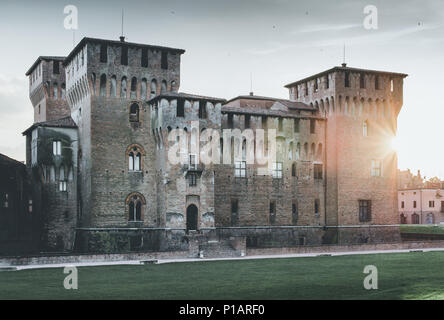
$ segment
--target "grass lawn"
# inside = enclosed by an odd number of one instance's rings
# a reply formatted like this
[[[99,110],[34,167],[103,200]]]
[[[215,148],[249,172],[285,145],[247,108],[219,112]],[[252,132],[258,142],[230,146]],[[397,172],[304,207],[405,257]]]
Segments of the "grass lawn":
[[[401,225],[400,228],[400,232],[403,233],[409,233],[428,234],[444,234],[444,226],[442,225]]]
[[[65,275],[62,269],[44,269],[0,272],[0,299],[7,299],[224,299],[419,299],[444,299],[444,252],[412,252],[407,253],[337,256],[231,261],[192,262],[152,265],[89,267],[78,267],[79,285],[78,290],[67,290],[62,286]],[[362,272],[366,265],[375,265],[378,269],[378,290],[365,290],[362,283],[366,275]]]

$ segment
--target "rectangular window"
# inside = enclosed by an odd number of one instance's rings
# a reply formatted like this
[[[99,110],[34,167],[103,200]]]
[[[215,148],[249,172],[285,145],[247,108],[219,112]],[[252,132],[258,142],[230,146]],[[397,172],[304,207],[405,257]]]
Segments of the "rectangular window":
[[[402,201],[401,204],[401,208],[404,208],[405,206],[404,201]]]
[[[168,68],[168,53],[166,51],[162,51],[161,54],[161,68],[165,70],[169,69]]]
[[[229,129],[233,128],[233,116],[232,114],[228,114],[228,128],[231,128]]]
[[[178,99],[177,102],[176,117],[184,117],[184,100],[182,99]]]
[[[60,73],[59,66],[59,62],[57,61],[53,61],[53,74],[58,74]]]
[[[141,67],[148,67],[148,48],[143,48],[142,51],[141,63]]]
[[[67,190],[67,185],[66,181],[59,181],[59,191],[66,192]]]
[[[298,208],[297,203],[292,203],[292,223],[293,225],[297,225],[298,217]]]
[[[245,128],[250,128],[250,115],[245,115]]]
[[[359,200],[359,221],[362,222],[367,222],[371,221],[371,200]]]
[[[310,119],[310,133],[313,134],[315,133],[316,121],[314,119]]]
[[[318,90],[318,81],[316,78],[314,81],[314,92],[317,92]]]
[[[361,89],[365,88],[365,79],[364,74],[361,73],[360,76],[360,87]]]
[[[4,197],[3,206],[5,208],[9,208],[9,195],[7,192]]]
[[[262,125],[262,129],[267,129],[267,118],[264,116],[263,115],[261,119]]]
[[[283,131],[283,120],[284,119],[280,118],[278,120],[278,131],[281,131],[279,132]]]
[[[241,178],[245,178],[246,176],[246,161],[236,161],[235,164],[235,177]]]
[[[33,201],[30,199],[28,203],[28,212],[31,213],[33,212]]]
[[[308,96],[308,83],[305,83],[305,96]]]
[[[103,63],[107,63],[107,44],[101,44],[100,49],[100,62]]]
[[[314,207],[315,215],[319,215],[320,213],[320,201],[319,199],[315,199],[314,203]]]
[[[363,123],[363,136],[366,137],[368,136],[368,123],[369,122],[365,121]]]
[[[345,87],[350,87],[350,74],[349,72],[345,72]]]
[[[430,208],[434,208],[434,203],[435,205],[434,201],[429,201],[429,206]]]
[[[322,164],[314,164],[314,179],[320,180],[323,179],[323,168]]]
[[[231,202],[231,226],[237,226],[238,224],[238,216],[239,218],[238,209],[238,200],[236,199],[232,199]]]
[[[377,160],[373,159],[371,163],[372,164],[371,171],[371,176],[377,177],[381,177],[382,175],[382,160]]]
[[[207,105],[206,101],[200,101],[199,104],[199,118],[202,119],[206,119],[207,117],[207,108],[206,110]]]
[[[416,208],[417,206],[417,202],[415,201],[413,201],[413,208]]]
[[[394,90],[394,81],[392,78],[390,81],[390,91],[393,92]]]
[[[282,162],[274,162],[273,165],[272,177],[277,179],[281,179],[283,176]]]
[[[53,155],[61,155],[61,141],[53,141]]]
[[[189,157],[189,169],[194,170],[198,169],[197,168],[197,158],[196,154],[190,154]]]
[[[327,73],[326,78],[326,89],[329,89],[329,76]]]
[[[128,65],[128,47],[126,45],[122,45],[121,48],[121,65]]]
[[[191,174],[188,176],[189,182],[189,186],[196,186],[197,182],[197,175],[195,174]]]
[[[275,201],[270,201],[269,214],[269,218],[270,224],[274,224],[275,223],[276,211],[276,205]]]
[[[294,119],[294,131],[295,133],[299,133],[300,127],[300,119]]]
[[[375,77],[375,89],[378,90],[380,89],[379,77],[377,74]]]
[[[444,201],[441,201],[441,206],[440,210],[443,214],[444,210]]]

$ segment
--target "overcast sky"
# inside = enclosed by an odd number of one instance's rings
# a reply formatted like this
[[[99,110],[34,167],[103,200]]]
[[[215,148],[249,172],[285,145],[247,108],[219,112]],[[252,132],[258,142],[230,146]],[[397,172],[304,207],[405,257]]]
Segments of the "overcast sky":
[[[8,1],[0,0],[0,29],[2,33],[2,44],[0,64],[0,152],[19,160],[25,159],[25,140],[21,133],[33,122],[33,111],[28,95],[28,82],[24,74],[39,55],[67,55],[73,47],[73,32],[63,27],[65,5],[73,4],[79,9],[79,28],[74,34],[76,43],[85,36],[117,40],[120,35],[122,6],[125,12],[124,32],[128,41],[183,48],[187,51],[182,57],[180,91],[227,98],[250,92],[250,73],[252,73],[254,94],[288,98],[288,92],[283,86],[288,83],[341,64],[344,42],[346,46],[346,61],[348,66],[406,73],[410,76],[404,81],[404,105],[398,120],[399,168],[419,170],[428,177],[439,176],[444,179],[444,105],[442,95],[444,88],[444,1],[440,0],[371,0],[318,1],[262,0],[203,0],[83,1]],[[368,30],[363,27],[364,9],[368,5],[375,5],[378,10],[378,30]]]

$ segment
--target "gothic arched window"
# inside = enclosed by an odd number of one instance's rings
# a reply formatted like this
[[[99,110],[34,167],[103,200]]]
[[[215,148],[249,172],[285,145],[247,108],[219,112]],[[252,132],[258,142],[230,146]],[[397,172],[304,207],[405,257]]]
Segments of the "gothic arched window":
[[[132,145],[127,149],[126,153],[128,161],[128,170],[131,171],[143,171],[143,166],[142,159],[145,154],[145,153],[141,146],[139,145]]]
[[[144,211],[146,203],[145,199],[142,194],[136,192],[132,193],[126,198],[127,210],[128,222],[140,222],[144,220]]]
[[[123,77],[121,81],[120,97],[123,98],[127,98],[127,81],[126,77]]]

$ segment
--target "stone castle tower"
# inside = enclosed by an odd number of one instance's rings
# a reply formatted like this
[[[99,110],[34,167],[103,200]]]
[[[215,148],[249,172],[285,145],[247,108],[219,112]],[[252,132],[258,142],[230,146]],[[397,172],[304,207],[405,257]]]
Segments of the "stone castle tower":
[[[398,224],[396,181],[397,160],[395,151],[391,147],[391,141],[397,133],[397,118],[403,103],[403,80],[407,74],[352,68],[342,65],[287,85],[291,100],[309,104],[319,110],[320,115],[328,120],[326,124],[326,194],[325,203],[327,215],[325,224],[330,226],[335,225],[341,226],[366,224],[383,225]],[[343,240],[355,236],[356,232],[347,234],[347,229],[343,229]],[[361,212],[360,216],[355,212]]]
[[[68,116],[70,115],[70,110],[65,97],[66,91],[65,70],[63,66],[64,57],[58,57],[40,56],[26,73],[29,78],[29,96],[34,108],[34,122],[43,122],[49,120],[53,120]]]

